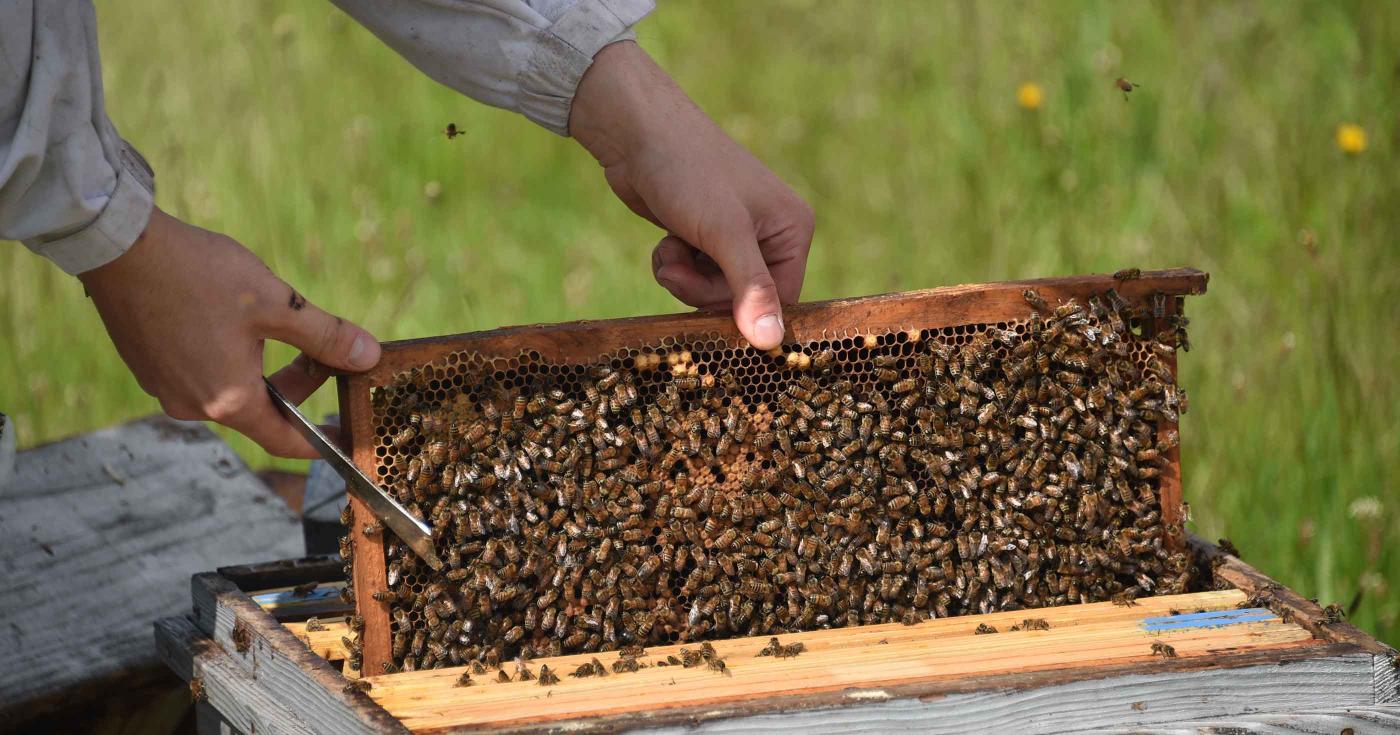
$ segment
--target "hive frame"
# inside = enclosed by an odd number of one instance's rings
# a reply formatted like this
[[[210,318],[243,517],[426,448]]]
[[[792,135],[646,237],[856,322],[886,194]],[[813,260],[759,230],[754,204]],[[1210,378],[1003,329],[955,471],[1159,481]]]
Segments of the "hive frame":
[[[342,425],[342,441],[361,470],[371,477],[379,477],[371,403],[373,389],[390,384],[398,373],[447,359],[452,353],[469,352],[488,358],[510,359],[532,349],[554,363],[585,364],[622,348],[659,343],[677,335],[715,335],[721,340],[743,342],[728,313],[695,312],[685,314],[510,327],[490,331],[384,343],[381,361],[369,372],[337,376]],[[1158,293],[1171,297],[1204,294],[1209,275],[1193,268],[1143,272],[1140,277],[1125,281],[1103,274],[955,286],[789,306],[785,311],[786,343],[846,338],[869,333],[916,329],[924,330],[1018,321],[1031,315],[1021,292],[1032,287],[1053,307],[1072,298],[1081,302],[1112,287],[1130,303],[1145,303]],[[351,533],[355,548],[352,577],[356,606],[366,625],[361,636],[363,671],[376,674],[384,662],[391,661],[389,603],[373,600],[373,592],[388,589],[383,537]],[[1178,447],[1169,452],[1158,483],[1163,525],[1170,527],[1182,525],[1180,456]],[[352,530],[370,522],[373,516],[361,502],[351,496]],[[1178,309],[1180,298],[1167,298],[1167,314],[1143,327],[1154,335]],[[1177,426],[1163,422],[1158,433],[1175,430]],[[1165,359],[1175,373],[1175,356]]]

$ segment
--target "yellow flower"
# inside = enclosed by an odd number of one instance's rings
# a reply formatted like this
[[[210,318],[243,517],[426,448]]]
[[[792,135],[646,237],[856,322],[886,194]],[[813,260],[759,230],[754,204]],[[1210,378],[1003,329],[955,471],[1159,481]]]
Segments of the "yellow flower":
[[[1043,92],[1040,86],[1031,82],[1025,82],[1018,87],[1017,94],[1017,102],[1023,109],[1032,110],[1039,109],[1043,101]]]
[[[1338,146],[1343,152],[1353,155],[1361,153],[1365,150],[1367,143],[1365,130],[1358,125],[1350,123],[1343,123],[1338,126],[1336,133],[1336,141]]]

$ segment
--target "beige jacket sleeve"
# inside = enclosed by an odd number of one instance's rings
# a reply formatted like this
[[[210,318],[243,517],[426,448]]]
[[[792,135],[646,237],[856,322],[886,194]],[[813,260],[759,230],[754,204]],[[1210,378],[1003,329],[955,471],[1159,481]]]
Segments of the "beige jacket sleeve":
[[[611,42],[634,38],[632,27],[655,8],[654,0],[392,0],[333,0],[336,4],[432,79],[486,104],[514,111],[561,135],[568,135],[569,109],[579,81],[599,50]]]
[[[121,139],[105,113],[93,5],[85,0],[6,0],[0,4],[0,240],[18,240],[73,275],[98,267],[123,254],[145,228],[153,205],[153,177],[142,156]]]
[[[105,112],[93,6],[90,0],[0,0],[0,240],[18,240],[74,275],[101,266],[124,253],[144,230],[153,206],[154,177],[141,155],[121,139]],[[517,112],[561,135],[566,135],[573,94],[597,51],[611,42],[632,38],[632,26],[654,8],[654,0],[334,0],[337,4],[430,77],[481,102]]]

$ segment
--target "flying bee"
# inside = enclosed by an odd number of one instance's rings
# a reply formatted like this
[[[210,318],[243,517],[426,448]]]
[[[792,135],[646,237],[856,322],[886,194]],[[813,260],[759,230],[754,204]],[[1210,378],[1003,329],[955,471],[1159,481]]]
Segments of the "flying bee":
[[[1114,83],[1115,87],[1120,90],[1123,94],[1125,101],[1128,100],[1129,93],[1142,85],[1140,85],[1129,81],[1125,78],[1119,76]]]
[[[444,131],[446,137],[450,140],[465,133],[457,127],[455,123],[448,123]]]

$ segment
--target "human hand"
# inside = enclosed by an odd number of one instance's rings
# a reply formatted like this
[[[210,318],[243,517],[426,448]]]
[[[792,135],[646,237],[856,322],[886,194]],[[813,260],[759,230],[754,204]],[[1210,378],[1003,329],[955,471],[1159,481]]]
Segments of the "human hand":
[[[289,400],[300,403],[329,377],[316,363],[358,372],[375,366],[381,353],[378,342],[365,330],[317,308],[277,276],[252,253],[231,238],[189,225],[156,209],[140,239],[118,259],[79,276],[103,320],[112,341],[144,391],[158,399],[163,411],[175,419],[210,420],[237,430],[276,456],[315,458],[318,454],[277,411],[262,381],[264,340],[273,339],[299,347],[304,352],[270,378]]]
[[[759,350],[779,346],[784,334],[781,305],[799,300],[815,219],[809,206],[764,165],[724,133],[635,43],[620,41],[601,50],[578,86],[571,111],[570,132],[602,164],[608,185],[631,210],[669,232],[652,251],[654,278],[684,303],[701,308],[731,306],[738,329]]]

